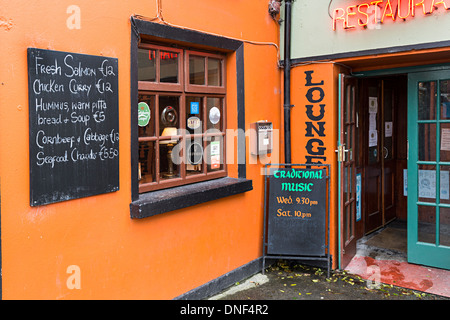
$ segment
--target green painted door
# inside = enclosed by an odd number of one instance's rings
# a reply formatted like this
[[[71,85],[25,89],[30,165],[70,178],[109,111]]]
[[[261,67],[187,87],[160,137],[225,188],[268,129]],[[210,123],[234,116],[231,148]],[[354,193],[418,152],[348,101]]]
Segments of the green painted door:
[[[408,166],[408,262],[446,269],[450,269],[450,149],[450,69],[437,71],[410,73],[408,79],[408,145],[409,151]]]

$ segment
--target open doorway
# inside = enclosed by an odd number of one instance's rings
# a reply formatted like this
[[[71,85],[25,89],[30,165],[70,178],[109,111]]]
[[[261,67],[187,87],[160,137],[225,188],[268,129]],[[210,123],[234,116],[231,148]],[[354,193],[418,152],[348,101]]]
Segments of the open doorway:
[[[358,79],[357,128],[356,132],[357,138],[358,156],[356,160],[356,172],[361,175],[361,216],[357,217],[356,234],[358,238],[380,229],[395,220],[406,222],[407,218],[407,191],[405,182],[407,165],[407,114],[408,110],[407,99],[407,75],[399,75],[395,76]]]
[[[356,131],[357,147],[356,171],[361,183],[361,196],[360,213],[357,217],[355,234],[359,240],[357,244],[357,249],[374,258],[378,257],[394,259],[400,261],[407,261],[407,186],[406,182],[407,172],[407,114],[408,110],[407,97],[407,75],[383,76],[358,79],[357,127]]]
[[[402,69],[406,73],[390,75],[380,71],[376,77],[361,73],[358,77],[341,75],[339,82],[340,94],[339,104],[340,136],[338,143],[338,152],[340,188],[340,268],[368,279],[378,276],[381,283],[386,283],[428,291],[450,296],[448,285],[440,286],[443,278],[448,280],[450,267],[450,92],[450,67]]]
[[[450,269],[450,119],[450,69],[444,68],[437,70],[433,69],[389,76],[361,77],[341,76],[340,83],[341,92],[340,109],[341,119],[338,157],[340,164],[340,227],[341,254],[340,267],[344,268],[356,253],[356,245],[358,240],[377,232],[372,242],[389,232],[398,236],[391,241],[407,244],[407,262],[446,269]]]
[[[341,93],[340,110],[340,140],[338,157],[340,162],[341,182],[341,249],[340,265],[343,269],[352,259],[356,253],[358,240],[386,226],[395,220],[398,225],[406,225],[407,217],[407,192],[406,186],[407,152],[407,119],[408,105],[407,101],[408,79],[406,75],[356,78],[342,75],[340,82]],[[406,243],[406,232],[401,232],[396,235],[402,237],[402,242]]]

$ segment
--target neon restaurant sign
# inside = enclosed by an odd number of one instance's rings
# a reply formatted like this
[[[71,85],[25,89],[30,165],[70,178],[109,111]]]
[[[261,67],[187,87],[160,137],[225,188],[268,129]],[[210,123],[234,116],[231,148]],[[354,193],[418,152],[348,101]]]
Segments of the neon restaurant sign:
[[[335,32],[339,28],[349,30],[359,28],[366,29],[384,23],[386,19],[392,19],[393,22],[414,18],[419,15],[431,15],[441,8],[446,10],[450,10],[450,0],[377,0],[375,1],[350,5],[345,8],[337,8],[333,11],[332,20],[332,27]]]

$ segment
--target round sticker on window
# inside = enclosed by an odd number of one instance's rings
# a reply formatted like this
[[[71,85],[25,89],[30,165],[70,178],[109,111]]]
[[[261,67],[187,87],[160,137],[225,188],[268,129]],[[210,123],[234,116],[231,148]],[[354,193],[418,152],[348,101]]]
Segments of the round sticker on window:
[[[163,125],[167,127],[176,126],[177,122],[177,116],[178,118],[177,112],[172,106],[169,106],[165,107],[161,114],[161,121]]]
[[[197,117],[193,116],[194,117],[189,117],[187,120],[187,127],[193,130],[197,129],[199,128],[201,124],[201,120]]]
[[[151,111],[147,103],[143,102],[140,102],[138,105],[138,125],[142,127],[145,127],[149,123],[151,116]]]
[[[209,119],[212,124],[217,124],[220,120],[220,110],[216,107],[214,107],[210,109],[209,115]]]

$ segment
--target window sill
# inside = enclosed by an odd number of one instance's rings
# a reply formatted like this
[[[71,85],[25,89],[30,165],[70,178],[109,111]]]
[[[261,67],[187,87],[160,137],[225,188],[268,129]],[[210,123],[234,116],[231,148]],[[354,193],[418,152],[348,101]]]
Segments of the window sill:
[[[247,179],[226,177],[213,180],[177,187],[140,194],[138,200],[134,201],[130,204],[130,214],[132,219],[140,219],[171,211],[188,207],[229,196],[246,192],[253,189],[252,181]]]

